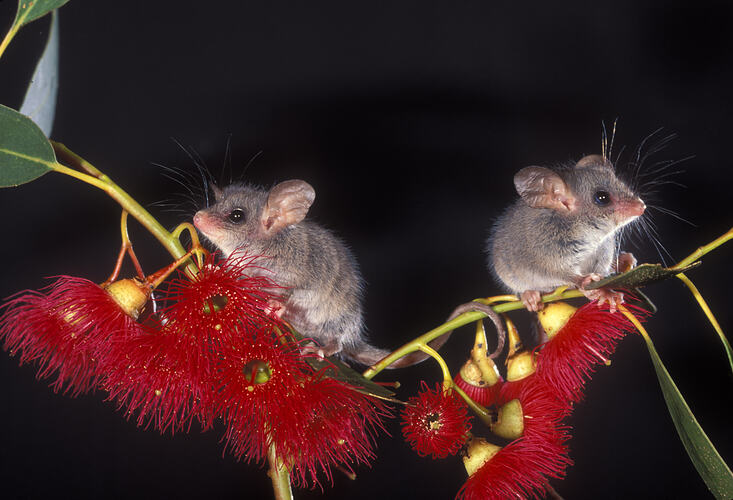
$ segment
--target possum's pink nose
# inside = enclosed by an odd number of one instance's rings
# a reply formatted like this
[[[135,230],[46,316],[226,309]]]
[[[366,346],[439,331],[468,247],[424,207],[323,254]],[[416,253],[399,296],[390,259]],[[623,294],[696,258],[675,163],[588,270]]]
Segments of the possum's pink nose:
[[[636,217],[641,216],[644,212],[646,208],[645,204],[642,200],[638,198],[622,200],[619,205],[620,210],[625,216],[630,217]]]
[[[641,216],[645,212],[646,206],[644,202],[641,199],[637,198],[630,203],[629,212],[632,216]]]

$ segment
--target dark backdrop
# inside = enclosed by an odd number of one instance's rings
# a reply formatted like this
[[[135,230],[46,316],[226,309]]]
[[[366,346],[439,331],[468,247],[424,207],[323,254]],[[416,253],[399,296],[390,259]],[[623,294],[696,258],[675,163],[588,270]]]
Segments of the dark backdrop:
[[[619,118],[616,151],[626,145],[626,157],[650,134],[679,136],[646,164],[695,156],[670,170],[685,170],[670,178],[686,187],[661,185],[657,204],[673,210],[693,225],[651,210],[670,264],[729,228],[733,14],[726,2],[661,7],[634,1],[556,4],[540,2],[310,2],[291,5],[262,2],[71,2],[61,10],[61,67],[57,119],[52,136],[97,165],[146,205],[171,198],[184,211],[176,213],[150,207],[168,227],[191,217],[195,207],[178,196],[185,190],[164,177],[157,163],[194,172],[192,162],[171,137],[196,152],[217,177],[239,177],[248,163],[245,179],[267,185],[296,176],[311,181],[318,194],[311,216],[339,233],[354,249],[367,283],[366,318],[373,343],[392,348],[440,323],[456,304],[500,291],[487,274],[483,249],[490,222],[513,197],[512,176],[522,166],[571,160],[600,150],[601,124]],[[4,498],[267,498],[271,495],[264,471],[223,456],[218,432],[170,436],[136,428],[98,394],[72,399],[58,395],[34,378],[34,370],[3,354],[0,358],[0,495]],[[621,343],[610,367],[598,371],[573,417],[572,455],[576,462],[556,488],[566,499],[704,498],[708,495],[675,434],[642,340],[632,335]],[[45,276],[74,273],[101,282],[111,269],[118,245],[118,207],[101,193],[68,178],[50,174],[36,182],[0,192],[3,272],[0,296],[43,285]],[[647,288],[661,310],[648,324],[663,358],[704,428],[727,461],[733,460],[730,432],[731,378],[719,341],[680,283],[670,282]],[[353,482],[338,476],[328,498],[452,498],[466,476],[458,459],[435,461],[418,457],[401,440],[396,420],[388,426],[395,439],[380,438],[378,459]],[[0,102],[17,108],[48,29],[47,18],[23,29],[0,62]],[[724,326],[730,331],[730,247],[712,253],[692,275]],[[134,226],[133,237],[147,270],[164,264],[166,255],[148,235]],[[428,365],[383,376],[400,378],[404,398],[414,394],[419,379],[435,380],[440,372]],[[471,337],[469,330],[454,337],[445,352],[455,365],[463,359]],[[647,236],[627,244],[643,262],[661,260]],[[0,2],[0,24],[5,31],[14,13],[15,2]],[[318,498],[320,492],[298,491],[297,498]]]

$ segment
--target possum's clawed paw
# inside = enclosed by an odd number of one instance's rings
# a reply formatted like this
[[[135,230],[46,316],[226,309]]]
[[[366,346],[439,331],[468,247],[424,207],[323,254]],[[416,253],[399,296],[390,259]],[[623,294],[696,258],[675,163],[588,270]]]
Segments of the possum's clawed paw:
[[[342,350],[340,344],[334,344],[320,345],[310,339],[301,345],[301,354],[306,355],[312,355],[314,354],[320,357],[325,358],[336,354]]]
[[[522,301],[525,306],[529,311],[536,312],[540,310],[545,306],[541,299],[541,295],[539,291],[533,290],[528,290],[521,293],[520,297]]]
[[[600,289],[589,290],[579,289],[589,300],[597,300],[599,307],[608,302],[610,312],[613,313],[616,311],[618,306],[624,302],[624,295],[622,292],[605,288],[598,288]]]
[[[269,299],[266,305],[264,310],[266,314],[277,317],[277,318],[281,318],[284,313],[285,309],[283,303],[275,299]]]
[[[614,268],[617,272],[621,273],[626,272],[632,269],[637,265],[637,259],[631,253],[625,252],[621,252],[618,257],[614,264]]]

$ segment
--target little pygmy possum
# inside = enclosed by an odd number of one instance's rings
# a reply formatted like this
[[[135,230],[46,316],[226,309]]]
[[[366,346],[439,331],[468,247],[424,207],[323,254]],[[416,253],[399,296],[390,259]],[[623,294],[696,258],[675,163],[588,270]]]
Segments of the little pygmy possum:
[[[244,184],[233,184],[220,189],[214,186],[215,204],[196,213],[193,221],[198,230],[226,256],[242,250],[250,255],[264,257],[256,263],[263,268],[260,272],[284,288],[278,313],[302,335],[319,342],[318,353],[324,356],[340,354],[365,365],[372,365],[391,352],[371,346],[365,339],[362,312],[363,283],[356,261],[347,246],[331,232],[316,223],[305,218],[315,198],[315,189],[304,180],[286,180],[268,190]],[[391,368],[409,366],[428,358],[424,353],[415,352],[392,364]],[[433,345],[436,349],[443,343],[446,336]]]
[[[605,289],[584,290],[585,286],[608,275],[613,271],[624,271],[634,266],[637,260],[629,253],[617,253],[617,235],[619,230],[643,214],[646,207],[643,201],[623,182],[616,176],[613,166],[608,159],[599,155],[591,155],[583,158],[574,165],[554,169],[532,166],[521,169],[514,177],[514,183],[520,198],[503,213],[494,225],[488,240],[489,268],[498,281],[513,293],[519,294],[528,310],[537,311],[543,307],[540,294],[564,285],[576,286],[588,299],[608,302],[612,312],[623,299],[622,292]]]

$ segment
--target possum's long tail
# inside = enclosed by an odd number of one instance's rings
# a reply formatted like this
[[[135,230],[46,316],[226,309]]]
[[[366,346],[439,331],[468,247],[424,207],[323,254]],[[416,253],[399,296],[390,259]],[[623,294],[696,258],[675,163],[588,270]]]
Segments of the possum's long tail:
[[[493,357],[503,349],[506,335],[503,323],[500,317],[490,306],[476,302],[468,302],[457,307],[448,318],[447,322],[464,313],[471,311],[477,311],[485,313],[493,322],[497,330],[497,334],[498,344]],[[372,366],[388,355],[390,351],[372,346],[366,343],[362,343],[355,348],[343,350],[347,357],[367,366]],[[421,351],[415,351],[401,358],[387,367],[391,369],[400,368],[411,366],[420,363],[431,356]],[[450,337],[452,330],[451,330],[427,344],[436,351],[440,349]]]

